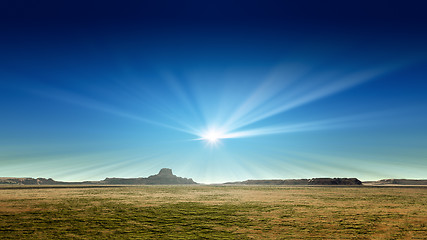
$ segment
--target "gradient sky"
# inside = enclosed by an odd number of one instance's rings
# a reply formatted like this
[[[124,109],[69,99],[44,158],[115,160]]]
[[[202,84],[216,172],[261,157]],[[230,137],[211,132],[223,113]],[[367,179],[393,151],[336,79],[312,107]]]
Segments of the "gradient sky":
[[[108,177],[145,177],[156,173],[163,167],[172,168],[175,175],[192,178],[197,182],[207,183],[257,179],[278,179],[324,177],[356,177],[362,180],[373,180],[385,178],[427,178],[427,16],[422,1],[227,1],[0,1],[0,176],[19,177],[46,177],[67,181],[98,180]],[[211,133],[221,138],[213,143],[204,138]]]

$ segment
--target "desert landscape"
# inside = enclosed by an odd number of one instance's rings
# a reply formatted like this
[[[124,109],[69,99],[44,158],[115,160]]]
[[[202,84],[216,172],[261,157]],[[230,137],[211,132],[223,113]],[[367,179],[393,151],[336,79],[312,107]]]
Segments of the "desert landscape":
[[[161,0],[20,1],[4,0],[0,5],[0,240],[99,239],[257,239],[427,239],[427,1],[322,1],[316,0],[294,1],[228,1]]]
[[[311,187],[289,186],[226,186],[180,185],[178,186],[135,186],[76,188],[69,186],[63,188],[43,186],[27,190],[25,185],[18,189],[9,189],[3,186],[0,191],[0,234],[2,239],[168,239],[362,239],[424,239],[427,234],[427,187]]]
[[[255,180],[213,185],[197,184],[193,180],[175,176],[170,169],[163,168],[158,174],[143,178],[124,179],[110,178],[100,181],[74,183],[58,182],[53,180],[24,178],[4,178],[0,190],[0,233],[2,239],[161,239],[356,239],[424,239],[427,233],[427,185],[402,185],[411,184],[416,180],[397,181],[385,180],[365,184],[354,178],[332,178],[288,180]]]

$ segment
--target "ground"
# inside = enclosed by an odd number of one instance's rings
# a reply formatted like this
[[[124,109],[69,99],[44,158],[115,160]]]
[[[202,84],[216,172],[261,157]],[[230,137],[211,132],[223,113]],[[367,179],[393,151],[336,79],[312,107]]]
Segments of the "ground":
[[[94,188],[58,188],[44,187],[11,189],[6,186],[0,188],[0,239],[149,239],[427,239],[427,188],[419,187],[308,187],[258,186],[133,186]]]

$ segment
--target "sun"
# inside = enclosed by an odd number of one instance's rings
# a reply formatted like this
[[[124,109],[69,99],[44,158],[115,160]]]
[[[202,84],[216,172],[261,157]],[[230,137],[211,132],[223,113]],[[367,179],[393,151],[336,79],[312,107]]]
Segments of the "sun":
[[[206,141],[211,144],[215,144],[219,142],[219,141],[222,137],[222,133],[214,129],[211,129],[201,136],[201,139]]]
[[[218,141],[220,136],[215,132],[210,132],[212,133],[208,133],[204,138],[208,141],[214,143]]]

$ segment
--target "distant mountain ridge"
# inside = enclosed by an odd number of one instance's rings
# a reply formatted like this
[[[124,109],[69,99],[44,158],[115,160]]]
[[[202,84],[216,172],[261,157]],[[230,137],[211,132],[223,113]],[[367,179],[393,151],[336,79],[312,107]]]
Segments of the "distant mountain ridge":
[[[146,178],[141,177],[139,178],[107,178],[103,180],[99,181],[70,182],[66,182],[56,181],[50,178],[49,179],[43,178],[0,178],[0,184],[7,184],[30,185],[169,185],[192,184],[198,184],[190,178],[184,178],[173,175],[172,170],[168,168],[162,168],[158,174],[150,176]]]
[[[62,182],[56,181],[50,178],[49,179],[43,178],[21,178],[9,177],[11,178],[6,177],[2,177],[1,179],[0,177],[0,184],[8,184],[27,185],[52,185],[65,184],[69,184],[66,182]]]
[[[364,182],[364,184],[369,185],[427,185],[427,181],[425,178],[424,180],[420,179],[381,179],[383,180],[375,181],[370,181]]]
[[[240,182],[234,182],[224,183],[230,185],[234,184],[253,185],[362,185],[362,182],[356,178],[314,178],[310,179],[297,179],[275,180],[248,180]]]
[[[188,184],[198,184],[190,178],[184,178],[173,175],[172,170],[168,168],[162,168],[157,175],[152,175],[146,178],[107,178],[99,182],[101,184],[106,184],[113,185],[117,184],[144,185],[165,185]]]
[[[0,185],[80,185],[175,185],[198,184],[190,178],[179,177],[173,174],[171,169],[167,168],[162,168],[158,174],[152,175],[146,178],[142,177],[136,178],[105,178],[104,180],[96,181],[70,182],[56,181],[51,178],[27,178],[5,177],[0,177]],[[356,185],[374,186],[413,185],[427,186],[427,179],[384,179],[376,181],[366,181],[362,182],[356,178],[313,178],[311,179],[283,179],[261,180],[250,180],[224,183],[224,185],[299,185],[303,186],[312,185],[335,185],[339,186]]]

